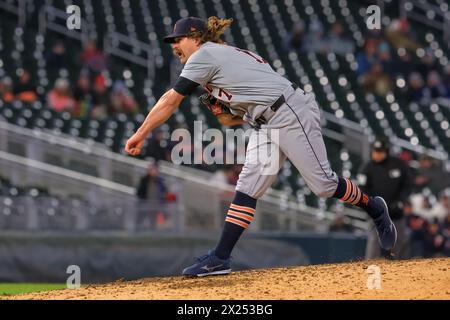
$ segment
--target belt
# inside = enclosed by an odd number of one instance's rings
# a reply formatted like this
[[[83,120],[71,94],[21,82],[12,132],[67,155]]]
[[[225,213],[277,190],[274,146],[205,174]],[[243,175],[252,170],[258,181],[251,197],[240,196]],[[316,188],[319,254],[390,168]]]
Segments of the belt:
[[[285,102],[286,101],[284,95],[282,94],[270,107],[270,109],[274,112],[276,112]],[[256,118],[257,127],[259,127],[261,125],[266,124],[267,120],[261,115],[257,120]],[[299,87],[297,84],[293,83],[291,83],[291,87],[295,90],[299,88]]]
[[[285,103],[285,98],[283,94],[282,94],[272,106],[270,106],[270,109],[275,112]],[[297,84],[293,83],[291,83],[291,87],[295,90],[300,87]]]

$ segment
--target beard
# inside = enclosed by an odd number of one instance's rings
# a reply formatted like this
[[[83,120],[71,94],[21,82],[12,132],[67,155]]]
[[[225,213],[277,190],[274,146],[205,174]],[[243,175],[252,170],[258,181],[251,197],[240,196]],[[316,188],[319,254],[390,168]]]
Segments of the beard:
[[[182,58],[183,57],[183,53],[182,51],[178,49],[174,49],[173,52],[173,54],[179,58]]]

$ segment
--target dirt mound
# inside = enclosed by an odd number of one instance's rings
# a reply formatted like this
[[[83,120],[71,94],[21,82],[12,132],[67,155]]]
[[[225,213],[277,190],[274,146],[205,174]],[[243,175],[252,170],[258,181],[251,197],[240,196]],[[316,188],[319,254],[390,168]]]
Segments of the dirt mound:
[[[22,295],[9,297],[15,299],[173,299],[242,299],[246,300],[265,299],[389,299],[450,299],[450,258],[397,261],[377,260],[339,264],[253,270],[232,273],[231,275],[202,278],[185,278],[179,277],[151,278],[134,281],[118,282],[101,285],[89,285],[76,290],[62,290]],[[367,273],[377,271],[371,265],[379,266],[380,282],[381,288],[377,289],[376,273]],[[368,283],[373,286],[372,290],[368,288]]]

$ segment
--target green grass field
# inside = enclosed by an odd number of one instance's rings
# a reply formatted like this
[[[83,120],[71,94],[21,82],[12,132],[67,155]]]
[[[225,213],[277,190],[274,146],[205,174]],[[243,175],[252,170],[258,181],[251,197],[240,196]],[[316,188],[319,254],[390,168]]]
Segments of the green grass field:
[[[63,284],[59,284],[39,283],[0,283],[0,297],[3,296],[27,293],[36,292],[46,291],[58,289],[65,289],[67,285]]]

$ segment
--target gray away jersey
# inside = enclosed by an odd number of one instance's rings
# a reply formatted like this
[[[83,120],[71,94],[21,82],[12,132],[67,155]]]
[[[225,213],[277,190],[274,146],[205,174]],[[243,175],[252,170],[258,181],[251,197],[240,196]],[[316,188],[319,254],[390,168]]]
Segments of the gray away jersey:
[[[200,47],[187,61],[182,71],[180,76],[186,78],[199,84],[205,88],[210,94],[217,98],[230,104],[231,111],[235,114],[242,116],[246,120],[249,118],[255,120],[269,107],[276,101],[291,82],[273,70],[271,66],[262,58],[256,54],[252,52],[231,46],[207,42]]]

